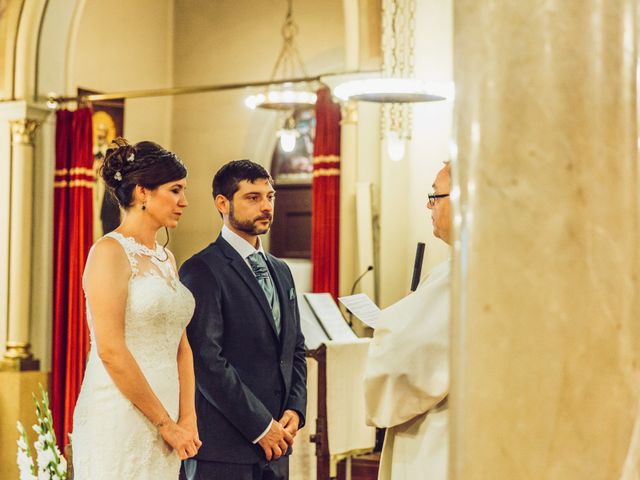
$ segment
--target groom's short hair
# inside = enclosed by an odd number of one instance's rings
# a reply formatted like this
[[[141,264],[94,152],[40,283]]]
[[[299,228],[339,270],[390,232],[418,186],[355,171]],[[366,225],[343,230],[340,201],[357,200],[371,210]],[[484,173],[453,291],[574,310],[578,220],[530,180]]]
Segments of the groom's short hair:
[[[235,193],[239,188],[239,183],[244,180],[253,183],[258,179],[266,179],[273,185],[273,180],[268,171],[262,166],[247,159],[230,161],[221,167],[214,176],[212,184],[212,193],[214,200],[218,195],[222,195],[231,201]]]

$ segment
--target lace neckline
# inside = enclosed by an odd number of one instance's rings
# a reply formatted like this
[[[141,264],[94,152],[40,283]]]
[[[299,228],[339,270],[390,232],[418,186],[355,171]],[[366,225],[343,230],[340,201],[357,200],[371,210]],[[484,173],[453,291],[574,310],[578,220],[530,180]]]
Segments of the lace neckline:
[[[130,246],[133,246],[137,252],[141,253],[154,258],[158,258],[157,255],[164,253],[161,246],[155,241],[155,249],[152,249],[143,244],[139,243],[134,237],[130,236],[126,236],[119,232],[113,231],[107,234],[106,236],[116,237],[118,239],[124,242]]]

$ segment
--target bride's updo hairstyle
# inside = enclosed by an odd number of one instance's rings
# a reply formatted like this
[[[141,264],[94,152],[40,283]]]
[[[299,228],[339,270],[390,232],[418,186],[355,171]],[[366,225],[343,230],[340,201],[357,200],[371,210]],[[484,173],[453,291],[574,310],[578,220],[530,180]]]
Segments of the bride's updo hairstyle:
[[[133,193],[136,185],[152,190],[163,184],[185,178],[187,174],[186,168],[180,159],[175,155],[154,142],[144,141],[131,145],[124,139],[118,136],[112,143],[106,153],[100,172],[108,190],[122,208],[127,209],[131,207],[133,202]]]

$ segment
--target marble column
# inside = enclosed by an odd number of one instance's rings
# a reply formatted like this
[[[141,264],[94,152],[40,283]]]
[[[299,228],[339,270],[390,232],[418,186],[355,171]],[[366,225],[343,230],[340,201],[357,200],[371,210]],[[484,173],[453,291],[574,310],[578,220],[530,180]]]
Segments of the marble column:
[[[35,133],[39,123],[31,119],[17,119],[9,122],[11,130],[11,153],[9,223],[9,265],[7,335],[6,348],[3,358],[0,362],[0,370],[39,370],[39,362],[33,358],[30,348],[29,338],[30,320],[32,238],[33,198],[33,173]]]
[[[620,479],[629,450],[640,391],[639,229],[636,82],[637,54],[637,5],[635,0],[521,0],[455,1],[456,157],[453,164],[453,194],[455,234],[453,264],[451,430],[450,480],[577,479]]]

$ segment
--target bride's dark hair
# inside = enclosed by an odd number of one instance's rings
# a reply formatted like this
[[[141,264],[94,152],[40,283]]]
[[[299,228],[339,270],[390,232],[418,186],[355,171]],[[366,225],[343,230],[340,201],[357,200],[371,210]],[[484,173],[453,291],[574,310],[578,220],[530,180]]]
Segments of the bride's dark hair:
[[[133,201],[133,192],[136,184],[152,190],[166,183],[187,177],[187,169],[182,162],[176,155],[151,141],[143,141],[132,145],[123,138],[118,137],[112,143],[106,153],[104,161],[100,169],[100,173],[110,193],[124,209],[130,208]]]

